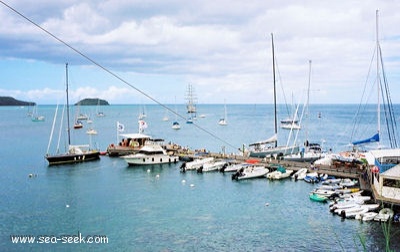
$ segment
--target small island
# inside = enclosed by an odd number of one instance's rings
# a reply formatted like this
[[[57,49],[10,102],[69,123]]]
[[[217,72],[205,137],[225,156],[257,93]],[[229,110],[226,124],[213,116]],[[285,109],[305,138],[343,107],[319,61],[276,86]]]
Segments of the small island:
[[[31,102],[21,101],[16,99],[12,97],[6,96],[0,96],[0,106],[35,106],[36,104],[35,102]]]
[[[73,105],[78,106],[76,105],[84,106],[90,106],[103,105],[109,105],[109,103],[105,100],[104,100],[97,98],[86,98],[82,100],[81,100]]]

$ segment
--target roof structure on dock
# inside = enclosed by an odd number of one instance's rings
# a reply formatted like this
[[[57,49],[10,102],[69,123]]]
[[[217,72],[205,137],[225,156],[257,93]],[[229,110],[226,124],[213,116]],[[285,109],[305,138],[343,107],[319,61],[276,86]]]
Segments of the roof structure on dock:
[[[400,180],[400,165],[397,165],[392,168],[380,174],[380,176],[384,177],[385,178],[397,180]]]

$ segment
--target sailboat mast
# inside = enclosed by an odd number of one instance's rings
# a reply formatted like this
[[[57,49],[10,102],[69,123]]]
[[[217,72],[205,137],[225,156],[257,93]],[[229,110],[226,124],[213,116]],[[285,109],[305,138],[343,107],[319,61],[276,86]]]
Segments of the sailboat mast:
[[[377,9],[376,11],[376,49],[377,73],[377,95],[378,93],[377,102],[377,123],[378,123],[377,127],[378,135],[380,132],[380,88],[381,84],[380,81],[379,62],[380,49],[379,42],[378,18],[379,12]]]
[[[277,113],[276,96],[276,83],[275,68],[275,64],[274,47],[273,35],[271,32],[272,47],[272,51],[273,69],[273,76],[274,94],[274,131],[276,136],[277,134]],[[277,147],[277,141],[275,141],[275,147]]]
[[[306,109],[307,107],[306,114],[306,120],[305,124],[307,125],[305,125],[306,131],[306,141],[308,141],[308,129],[307,131],[308,127],[307,122],[309,119],[309,101],[310,91],[311,75],[311,66],[312,62],[313,61],[309,60],[309,72],[308,81],[307,98],[307,102]]]
[[[67,106],[67,127],[68,141],[68,145],[70,145],[70,124],[69,120],[70,122],[69,115],[69,99],[68,82],[68,63],[66,63],[66,90]]]

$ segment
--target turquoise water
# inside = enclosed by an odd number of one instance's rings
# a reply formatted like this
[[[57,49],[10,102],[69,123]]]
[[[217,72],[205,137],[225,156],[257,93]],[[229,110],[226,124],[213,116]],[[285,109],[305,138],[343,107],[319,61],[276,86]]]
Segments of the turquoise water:
[[[0,163],[1,171],[0,198],[0,246],[2,251],[90,251],[251,251],[361,251],[362,247],[358,234],[366,239],[367,251],[381,251],[385,248],[382,228],[379,223],[361,223],[355,220],[344,220],[329,213],[327,205],[310,201],[307,194],[316,186],[302,182],[282,181],[270,181],[263,179],[236,182],[231,180],[230,174],[212,173],[198,174],[194,172],[179,173],[179,164],[136,168],[128,167],[123,159],[102,156],[100,161],[80,164],[48,167],[44,158],[49,138],[55,106],[41,106],[38,111],[46,116],[45,123],[33,123],[27,116],[28,108],[10,107],[0,108],[0,114],[3,119],[0,123],[2,144]],[[147,134],[194,148],[205,148],[219,153],[224,145],[226,152],[236,152],[241,145],[270,137],[273,130],[271,105],[227,105],[229,126],[222,127],[217,124],[224,112],[223,105],[199,105],[199,114],[206,114],[205,118],[197,119],[199,129],[180,120],[182,129],[176,132],[170,128],[175,117],[170,113],[168,122],[161,121],[166,109],[153,105],[146,105],[148,127]],[[325,140],[325,146],[337,150],[344,147],[349,141],[356,105],[315,105],[310,108],[309,134],[311,141]],[[104,151],[109,143],[116,142],[116,122],[124,123],[126,131],[137,132],[137,118],[140,106],[133,105],[104,107],[106,118],[93,118],[93,126],[99,133],[91,142]],[[10,235],[56,236],[77,234],[85,235],[107,235],[108,244],[63,244],[59,241],[55,244],[12,244]],[[369,125],[372,133],[376,127],[373,123],[374,112],[372,107],[364,124],[357,126],[366,132]],[[73,143],[87,143],[86,126],[82,131],[74,131]],[[392,248],[400,252],[399,226],[393,226],[398,235],[392,240]],[[89,114],[96,112],[94,107],[81,107],[81,112]],[[212,133],[225,141],[217,140],[201,129]],[[37,177],[29,178],[30,173],[37,174]],[[183,105],[177,108],[183,111]],[[321,112],[321,118],[316,117]]]

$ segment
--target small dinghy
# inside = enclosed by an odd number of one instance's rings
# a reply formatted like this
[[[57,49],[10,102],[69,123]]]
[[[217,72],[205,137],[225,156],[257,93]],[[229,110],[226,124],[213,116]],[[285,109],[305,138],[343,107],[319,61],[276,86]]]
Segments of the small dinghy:
[[[269,169],[264,167],[265,166],[250,166],[246,168],[242,168],[234,174],[232,174],[232,180],[240,180],[257,178],[264,177],[269,171]]]
[[[328,197],[324,196],[314,193],[310,193],[309,198],[314,201],[319,202],[327,202],[327,198]]]

